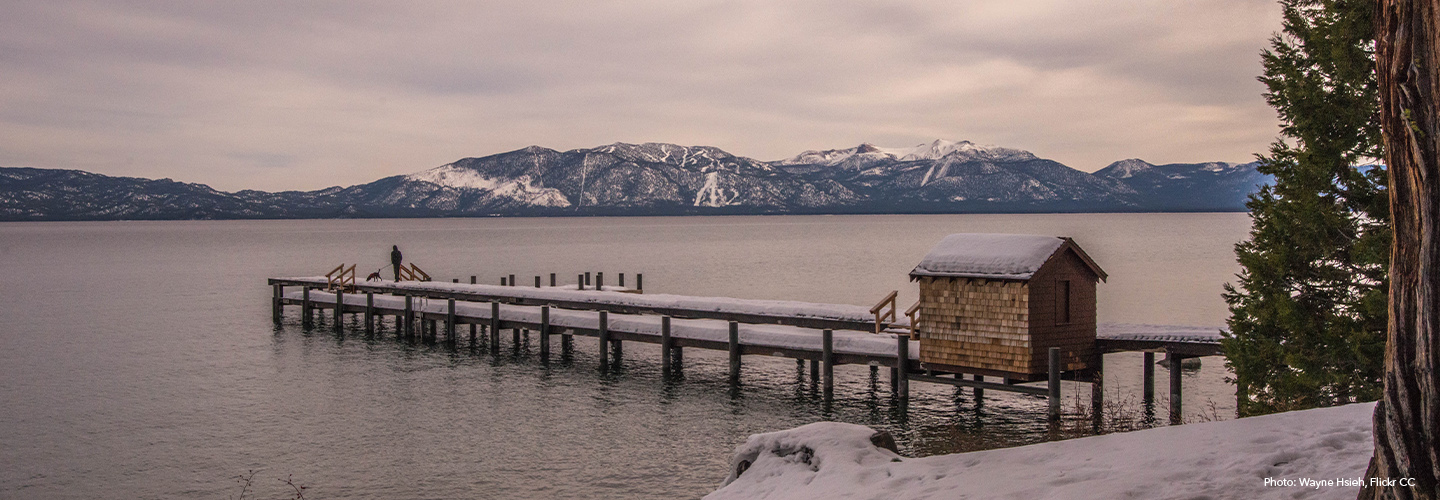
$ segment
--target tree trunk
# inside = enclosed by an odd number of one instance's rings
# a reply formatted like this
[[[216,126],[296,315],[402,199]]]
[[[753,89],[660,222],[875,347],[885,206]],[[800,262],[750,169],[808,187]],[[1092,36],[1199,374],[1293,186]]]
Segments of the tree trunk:
[[[1434,0],[1377,0],[1376,59],[1381,105],[1381,117],[1390,183],[1389,194],[1394,227],[1394,240],[1390,270],[1389,323],[1385,362],[1384,396],[1376,408],[1374,419],[1375,454],[1369,474],[1382,482],[1361,492],[1360,498],[1435,499],[1440,496],[1440,439],[1440,381],[1436,367],[1440,329],[1440,234],[1440,168],[1437,164],[1437,142],[1440,138],[1440,104],[1440,69],[1437,7]]]

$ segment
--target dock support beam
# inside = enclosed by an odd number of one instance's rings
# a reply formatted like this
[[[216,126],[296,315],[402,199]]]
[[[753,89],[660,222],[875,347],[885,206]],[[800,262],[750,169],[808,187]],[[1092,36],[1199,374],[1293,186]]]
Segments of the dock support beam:
[[[1093,423],[1092,422],[1094,432],[1100,432],[1104,423],[1104,358],[1103,354],[1097,350],[1093,357],[1091,372],[1091,381],[1092,391],[1091,400]]]
[[[607,311],[600,311],[598,319],[598,330],[597,334],[599,341],[599,358],[602,371],[609,368],[609,353],[610,347],[609,343],[608,322],[608,316]]]
[[[1060,363],[1060,348],[1056,347],[1051,347],[1048,351],[1048,383],[1047,387],[1048,391],[1047,395],[1048,403],[1048,417],[1051,422],[1058,422],[1060,419],[1060,409],[1061,401],[1060,380],[1061,376]]]
[[[822,379],[823,385],[823,394],[825,401],[830,401],[833,397],[834,379],[833,372],[834,364],[833,341],[833,330],[829,329],[825,329],[822,333],[822,349],[821,362],[823,369]]]
[[[540,356],[542,363],[548,364],[550,355],[550,306],[541,306],[540,336],[539,340],[540,344]],[[539,278],[537,275],[537,286]]]
[[[366,334],[373,334],[375,326],[374,317],[374,305],[373,292],[366,292],[365,322]]]
[[[732,383],[738,383],[740,379],[741,359],[741,347],[739,342],[738,329],[738,323],[732,320],[729,324],[728,349],[729,353],[729,378]]]
[[[404,334],[407,338],[413,335],[414,312],[413,305],[413,297],[408,295],[405,296],[404,319]]]
[[[272,318],[274,323],[278,325],[282,322],[283,310],[282,298],[283,296],[283,285],[275,284],[277,285],[273,285],[272,312]]]
[[[310,288],[307,286],[302,288],[302,324],[307,327],[311,324],[312,320],[311,316],[312,316],[311,312],[312,308],[310,300]]]
[[[491,302],[491,314],[489,330],[490,338],[490,348],[493,353],[499,353],[499,347],[500,312],[500,306],[499,302]]]
[[[1183,419],[1181,389],[1181,369],[1182,357],[1176,354],[1167,352],[1167,357],[1169,361],[1170,403],[1169,405],[1170,421],[1172,425],[1177,425],[1183,423]]]
[[[674,343],[671,334],[671,319],[668,315],[661,318],[661,352],[662,374],[666,376],[671,375],[672,369],[672,351],[674,347]]]
[[[447,342],[456,342],[456,303],[454,298],[447,299],[446,338]]]
[[[896,395],[902,399],[908,399],[909,395],[908,371],[909,361],[909,342],[910,340],[908,335],[897,335],[897,358],[895,370],[896,385]]]
[[[1146,406],[1153,405],[1154,397],[1154,384],[1155,380],[1154,373],[1154,364],[1155,366],[1154,352],[1143,352],[1143,365],[1142,369],[1143,375],[1143,399]]]

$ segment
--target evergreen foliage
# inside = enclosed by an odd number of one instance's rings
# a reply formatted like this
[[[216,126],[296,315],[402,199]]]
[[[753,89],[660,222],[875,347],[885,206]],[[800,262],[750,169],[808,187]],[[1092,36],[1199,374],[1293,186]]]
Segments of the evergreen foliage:
[[[1260,79],[1269,88],[1266,98],[1282,120],[1282,138],[1273,143],[1268,155],[1259,155],[1260,171],[1274,176],[1275,182],[1252,195],[1248,203],[1253,222],[1250,239],[1235,245],[1241,267],[1238,286],[1226,285],[1225,297],[1232,314],[1223,346],[1238,389],[1241,416],[1379,399],[1387,323],[1387,275],[1391,238],[1384,166],[1375,166],[1382,157],[1374,60],[1372,5],[1368,0],[1282,0],[1284,32],[1272,38],[1272,47],[1263,54],[1265,73]]]

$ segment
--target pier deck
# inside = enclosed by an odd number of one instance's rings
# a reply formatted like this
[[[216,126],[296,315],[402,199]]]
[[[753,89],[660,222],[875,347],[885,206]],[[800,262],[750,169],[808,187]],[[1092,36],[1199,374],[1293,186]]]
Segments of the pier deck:
[[[1061,373],[1058,348],[1050,348],[1051,372],[1045,385],[1021,385],[1022,381],[986,382],[983,374],[940,373],[925,369],[918,360],[918,342],[910,342],[907,319],[878,323],[872,311],[864,306],[654,294],[644,295],[614,291],[453,283],[380,281],[356,283],[351,293],[328,291],[326,277],[270,278],[274,290],[273,311],[276,324],[282,321],[283,306],[302,306],[302,318],[308,322],[314,309],[328,309],[336,316],[335,327],[340,329],[340,316],[347,313],[364,314],[366,331],[373,331],[375,318],[396,316],[396,329],[409,336],[418,321],[421,336],[438,339],[442,323],[446,341],[458,341],[461,325],[469,325],[469,340],[498,352],[501,330],[510,329],[517,344],[523,331],[538,333],[541,359],[548,362],[551,336],[559,335],[566,350],[575,336],[598,337],[601,366],[606,369],[610,353],[619,351],[624,341],[660,344],[665,372],[680,362],[684,347],[729,351],[731,379],[738,382],[743,355],[762,355],[795,358],[802,366],[809,360],[812,381],[823,379],[827,400],[833,392],[833,365],[850,364],[891,367],[891,389],[903,400],[908,399],[910,379],[973,388],[978,398],[985,388],[1048,396],[1052,420],[1058,418],[1060,378],[1092,383],[1092,404],[1097,421],[1103,413],[1103,358],[1094,369]],[[1098,352],[1144,351],[1145,400],[1153,399],[1153,352],[1165,352],[1169,361],[1171,421],[1180,422],[1180,361],[1191,357],[1220,355],[1220,329],[1166,325],[1100,324],[1096,342]]]

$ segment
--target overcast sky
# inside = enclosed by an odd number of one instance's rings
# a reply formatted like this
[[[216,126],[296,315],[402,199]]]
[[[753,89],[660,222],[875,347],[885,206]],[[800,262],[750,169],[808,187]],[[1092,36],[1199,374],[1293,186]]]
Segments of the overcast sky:
[[[772,161],[810,149],[846,148],[865,142],[898,148],[942,138],[1020,148],[1089,172],[1134,156],[1152,162],[1249,161],[1277,135],[1277,119],[1262,97],[1259,54],[1279,25],[1279,7],[1271,0],[1176,0],[694,1],[261,2],[3,0],[0,14],[0,165],[58,168],[206,183],[218,189],[308,189],[355,184],[536,144],[562,150],[620,142],[657,142],[716,146],[737,155]]]

